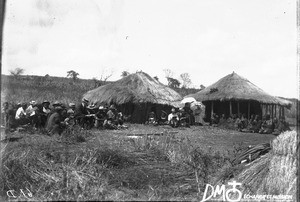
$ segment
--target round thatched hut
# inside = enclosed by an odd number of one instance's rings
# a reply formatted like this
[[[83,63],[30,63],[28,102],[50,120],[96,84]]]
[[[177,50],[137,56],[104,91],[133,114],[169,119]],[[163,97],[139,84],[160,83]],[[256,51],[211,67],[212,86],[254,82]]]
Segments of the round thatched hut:
[[[159,117],[162,110],[169,112],[172,106],[178,107],[180,102],[183,98],[179,94],[170,88],[164,85],[144,72],[139,72],[134,74],[131,74],[119,80],[97,88],[89,91],[83,95],[83,97],[98,105],[107,103],[108,104],[116,104],[121,111],[126,115],[131,115],[131,121],[135,123],[146,123],[147,115],[150,111],[154,111]]]
[[[262,116],[269,113],[272,117],[277,116],[284,116],[284,107],[290,107],[291,103],[285,102],[275,97],[268,94],[245,78],[243,78],[234,72],[222,78],[215,83],[196,93],[188,96],[193,97],[200,102],[201,100],[206,107],[206,117],[210,118],[213,112],[219,115],[224,114],[227,116],[234,114],[245,114],[249,118],[251,114],[256,114]]]

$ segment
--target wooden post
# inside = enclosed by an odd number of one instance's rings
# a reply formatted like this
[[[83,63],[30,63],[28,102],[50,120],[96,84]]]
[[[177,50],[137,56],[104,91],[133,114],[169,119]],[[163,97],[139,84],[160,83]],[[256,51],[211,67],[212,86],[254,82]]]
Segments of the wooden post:
[[[233,102],[229,101],[230,107],[229,105],[230,109],[230,116],[232,116],[232,103]]]
[[[268,104],[266,104],[265,113],[266,116],[268,113]]]
[[[282,113],[281,107],[280,105],[278,111],[279,109],[279,119],[281,119],[282,115],[281,111]]]
[[[213,101],[211,101],[211,117],[213,117],[213,109],[214,105]]]
[[[277,117],[277,105],[275,105],[275,109],[274,112],[275,112],[274,116]]]
[[[271,115],[272,119],[275,117],[273,116],[274,114],[273,109],[274,111],[274,105],[272,103],[271,110]]]
[[[285,110],[283,106],[282,107],[282,118],[285,119]]]
[[[248,121],[250,118],[250,101],[248,101]]]
[[[239,117],[240,112],[239,105],[239,101],[237,101],[237,107],[238,113],[237,111],[238,115]]]

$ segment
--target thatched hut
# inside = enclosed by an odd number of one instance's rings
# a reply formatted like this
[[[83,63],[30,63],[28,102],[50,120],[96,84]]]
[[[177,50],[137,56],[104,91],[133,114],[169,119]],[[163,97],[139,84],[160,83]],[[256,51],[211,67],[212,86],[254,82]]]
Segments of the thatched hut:
[[[206,117],[210,118],[213,112],[220,115],[224,114],[227,116],[234,114],[245,114],[249,118],[251,114],[256,114],[262,116],[269,113],[272,117],[277,116],[281,117],[284,116],[284,107],[290,107],[291,103],[279,99],[275,97],[268,94],[245,78],[243,78],[234,72],[222,78],[215,83],[196,93],[188,96],[193,97],[198,101],[202,101],[206,108]]]
[[[98,105],[106,103],[111,104],[113,103],[117,105],[120,110],[126,115],[131,115],[131,121],[135,123],[145,123],[147,118],[147,114],[151,111],[157,112],[156,113],[159,117],[162,110],[169,112],[172,106],[178,107],[180,102],[183,98],[179,94],[170,88],[164,85],[144,72],[140,72],[133,74],[131,74],[119,80],[97,88],[92,90],[85,93],[83,97]]]
[[[277,201],[281,195],[292,197],[292,200],[281,200],[284,201],[296,201],[297,183],[297,169],[298,149],[297,135],[296,131],[290,131],[282,134],[277,137],[271,144],[271,151],[267,154],[256,160],[247,165],[245,169],[233,179],[241,183],[242,183],[244,196],[266,195],[270,195],[275,197],[267,201]],[[254,201],[260,201],[259,199]]]

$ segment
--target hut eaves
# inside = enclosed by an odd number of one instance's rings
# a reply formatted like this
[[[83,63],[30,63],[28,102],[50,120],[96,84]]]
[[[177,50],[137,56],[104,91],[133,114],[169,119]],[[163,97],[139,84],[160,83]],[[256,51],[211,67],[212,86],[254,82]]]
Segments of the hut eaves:
[[[270,95],[252,83],[247,79],[240,76],[234,72],[222,78],[215,83],[200,91],[196,93],[189,96],[194,98],[199,101],[215,101],[220,100],[218,101],[241,100],[252,100],[257,101],[261,103],[268,104],[276,104],[284,106],[288,106],[290,103],[285,102],[275,97]]]

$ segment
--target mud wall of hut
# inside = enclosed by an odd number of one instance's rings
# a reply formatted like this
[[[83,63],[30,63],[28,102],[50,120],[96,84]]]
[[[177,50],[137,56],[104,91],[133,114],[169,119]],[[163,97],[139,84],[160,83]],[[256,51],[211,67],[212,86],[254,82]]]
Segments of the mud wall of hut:
[[[151,111],[155,112],[156,116],[157,120],[158,119],[161,117],[162,111],[166,112],[168,115],[171,111],[171,109],[172,107],[168,105],[164,105],[149,103],[141,103],[135,104],[131,103],[128,103],[118,106],[118,109],[126,116],[131,116],[130,120],[128,120],[132,123],[138,123],[142,124],[146,122],[148,120],[148,116]]]

